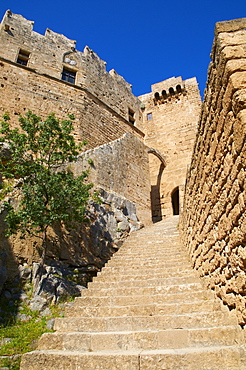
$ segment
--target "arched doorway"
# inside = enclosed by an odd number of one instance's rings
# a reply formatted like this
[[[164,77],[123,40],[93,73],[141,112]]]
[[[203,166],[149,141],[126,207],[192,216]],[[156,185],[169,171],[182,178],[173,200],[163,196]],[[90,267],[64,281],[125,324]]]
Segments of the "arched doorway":
[[[179,187],[176,187],[173,191],[171,196],[173,212],[173,215],[179,215]]]
[[[155,169],[153,178],[151,180],[151,194],[150,192],[151,203],[152,221],[155,222],[162,220],[161,198],[160,193],[161,180],[164,169],[166,165],[165,159],[159,151],[152,148],[148,148],[148,153],[155,155],[151,158],[150,163],[151,169]]]
[[[150,196],[151,200],[151,204],[152,222],[154,222],[154,223],[162,220],[161,202],[160,191],[161,178],[164,168],[163,162],[162,164],[161,162],[159,169],[158,175],[157,176],[157,180],[156,184],[152,184],[151,187],[151,192]]]

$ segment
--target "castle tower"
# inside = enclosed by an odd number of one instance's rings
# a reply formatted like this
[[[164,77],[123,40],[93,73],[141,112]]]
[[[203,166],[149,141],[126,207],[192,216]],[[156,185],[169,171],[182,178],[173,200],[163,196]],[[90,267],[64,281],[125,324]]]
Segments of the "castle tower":
[[[179,214],[182,206],[187,167],[190,162],[198,123],[201,106],[201,99],[196,78],[187,79],[183,81],[181,77],[173,77],[151,86],[152,92],[138,97],[142,101],[143,123],[139,127],[145,134],[145,143],[148,147],[156,149],[165,158],[165,163],[161,162],[159,158],[150,154],[149,158],[150,164],[151,186],[152,218],[154,222],[158,221],[167,216],[174,214]]]

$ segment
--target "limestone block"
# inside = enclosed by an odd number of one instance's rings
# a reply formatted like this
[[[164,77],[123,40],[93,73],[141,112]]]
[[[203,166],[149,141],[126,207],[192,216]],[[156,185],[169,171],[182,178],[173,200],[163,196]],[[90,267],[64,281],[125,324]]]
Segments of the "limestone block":
[[[215,30],[215,35],[218,35],[219,33],[226,32],[234,32],[246,28],[246,18],[239,18],[241,19],[236,19],[228,21],[218,22],[216,23]]]
[[[245,29],[242,29],[237,31],[229,33],[220,33],[217,38],[217,42],[218,42],[220,48],[223,49],[223,47],[227,47],[228,45],[232,46],[234,45],[239,46],[237,45],[245,44],[245,38],[246,32],[245,34]]]

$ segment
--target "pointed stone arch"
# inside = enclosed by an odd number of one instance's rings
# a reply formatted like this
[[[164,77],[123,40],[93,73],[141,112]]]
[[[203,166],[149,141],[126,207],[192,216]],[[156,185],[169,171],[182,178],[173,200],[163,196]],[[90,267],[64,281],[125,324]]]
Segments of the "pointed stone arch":
[[[159,158],[162,163],[164,167],[166,167],[166,163],[165,158],[159,151],[153,148],[148,148],[148,153],[150,153],[154,155],[158,158]]]

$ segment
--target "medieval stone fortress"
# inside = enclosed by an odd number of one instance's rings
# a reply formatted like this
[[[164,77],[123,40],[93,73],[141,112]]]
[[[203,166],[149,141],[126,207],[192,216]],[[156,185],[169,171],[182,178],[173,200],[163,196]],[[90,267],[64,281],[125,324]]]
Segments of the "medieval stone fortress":
[[[61,119],[70,113],[75,115],[75,135],[77,142],[88,140],[87,151],[81,155],[73,166],[74,173],[78,174],[88,166],[87,158],[92,158],[93,166],[90,170],[90,178],[105,198],[104,225],[111,236],[111,244],[105,241],[106,232],[100,234],[101,244],[90,234],[90,244],[80,244],[80,234],[70,249],[60,244],[58,250],[51,246],[49,255],[70,263],[74,257],[80,264],[87,258],[87,265],[97,264],[101,268],[113,252],[120,228],[133,232],[117,252],[67,312],[65,318],[58,319],[55,324],[56,332],[44,335],[40,341],[39,350],[25,355],[22,361],[22,369],[136,369],[246,369],[244,327],[246,320],[246,250],[246,215],[245,165],[246,155],[246,19],[220,22],[216,25],[204,101],[202,104],[196,78],[184,80],[178,76],[152,85],[150,93],[137,97],[132,94],[130,85],[114,70],[106,72],[106,64],[87,45],[83,52],[76,50],[76,42],[48,29],[41,35],[33,31],[33,22],[7,10],[0,26],[0,91],[1,97],[0,114],[9,111],[13,124],[18,124],[18,116],[30,110],[43,117],[52,111]],[[6,240],[2,231],[0,237],[1,246],[9,256],[7,263],[9,271],[14,271],[14,260],[31,263],[37,259],[31,239],[24,243],[16,238]],[[84,245],[91,248],[84,258]]]

